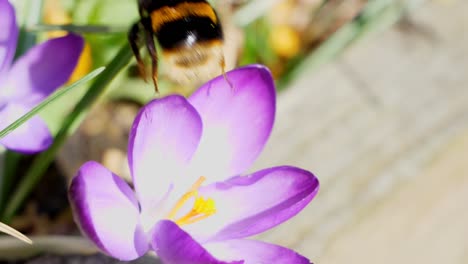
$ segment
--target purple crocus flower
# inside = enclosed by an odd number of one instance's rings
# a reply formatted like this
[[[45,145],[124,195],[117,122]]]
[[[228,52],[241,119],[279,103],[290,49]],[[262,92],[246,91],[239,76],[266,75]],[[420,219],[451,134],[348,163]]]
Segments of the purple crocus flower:
[[[285,166],[269,168],[244,176],[239,176],[249,168],[262,150],[272,129],[275,111],[275,91],[271,74],[264,66],[253,65],[234,70],[226,74],[233,87],[221,76],[208,82],[187,99],[181,96],[175,95],[153,100],[141,109],[135,120],[129,136],[128,157],[135,191],[120,178],[97,162],[89,161],[82,166],[70,186],[69,195],[76,221],[84,233],[103,251],[109,255],[122,260],[136,259],[152,248],[165,264],[227,263],[310,263],[306,258],[286,248],[245,238],[263,232],[291,218],[310,202],[318,191],[319,183],[313,174],[300,168]]]
[[[35,46],[12,64],[17,44],[19,28],[16,21],[15,10],[8,0],[0,0],[0,130],[4,129],[14,121],[30,110],[49,95],[57,88],[66,82],[77,64],[84,43],[82,38],[73,34],[63,37],[50,40]],[[12,150],[24,153],[35,153],[45,149],[52,143],[52,136],[46,124],[39,116],[35,116],[11,133],[0,140],[0,145]]]

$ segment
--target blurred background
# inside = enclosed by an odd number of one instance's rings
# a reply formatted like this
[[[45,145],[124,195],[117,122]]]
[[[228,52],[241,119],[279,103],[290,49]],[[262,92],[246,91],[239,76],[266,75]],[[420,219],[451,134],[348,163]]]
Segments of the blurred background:
[[[223,23],[226,36],[225,54],[228,68],[253,63],[263,63],[273,71],[278,89],[277,117],[273,133],[267,146],[252,170],[279,165],[294,165],[313,171],[322,183],[319,194],[304,211],[288,222],[258,237],[264,240],[292,248],[317,263],[468,263],[468,209],[465,203],[468,199],[468,66],[468,2],[462,0],[226,0],[212,1]],[[129,177],[126,159],[128,132],[139,107],[152,98],[176,92],[189,95],[198,85],[179,85],[165,76],[164,60],[161,67],[160,95],[155,94],[151,83],[145,83],[139,77],[134,59],[117,75],[107,91],[61,148],[53,162],[11,221],[12,226],[29,235],[78,235],[66,197],[67,183],[84,161],[97,160],[118,174]],[[73,81],[98,67],[107,65],[126,41],[126,31],[138,18],[136,0],[44,0],[40,12],[29,3],[36,0],[14,1],[24,30],[42,40],[64,33],[50,30],[47,25],[105,25],[107,30],[84,33],[87,43]],[[67,113],[87,89],[83,87],[75,90],[46,108],[41,114],[56,132]],[[17,173],[19,181],[34,157],[22,155]],[[16,191],[13,183],[10,194]]]

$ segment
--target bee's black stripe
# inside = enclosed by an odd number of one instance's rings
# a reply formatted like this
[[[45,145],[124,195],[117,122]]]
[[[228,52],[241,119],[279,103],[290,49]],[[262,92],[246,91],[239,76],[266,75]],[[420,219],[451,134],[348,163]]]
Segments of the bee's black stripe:
[[[210,18],[206,17],[190,16],[182,19],[162,24],[159,30],[155,33],[162,48],[166,49],[170,49],[185,46],[190,46],[194,43],[198,43],[206,41],[217,40],[222,40],[223,37],[221,25],[213,22]]]

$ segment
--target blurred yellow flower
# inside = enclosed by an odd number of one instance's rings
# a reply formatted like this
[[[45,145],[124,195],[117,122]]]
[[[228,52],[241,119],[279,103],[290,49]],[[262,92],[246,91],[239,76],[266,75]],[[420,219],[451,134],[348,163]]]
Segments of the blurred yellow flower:
[[[287,58],[291,58],[295,56],[300,52],[301,48],[301,42],[300,37],[298,32],[297,32],[291,27],[287,25],[277,25],[270,34],[270,41],[272,48],[279,56]]]
[[[271,24],[271,30],[269,34],[269,42],[274,52],[279,56],[287,59],[298,55],[301,50],[301,39],[298,31],[294,27],[291,23],[291,16],[294,16],[295,8],[295,1],[289,0],[284,0],[286,1],[281,1],[273,7],[269,13],[268,18]]]

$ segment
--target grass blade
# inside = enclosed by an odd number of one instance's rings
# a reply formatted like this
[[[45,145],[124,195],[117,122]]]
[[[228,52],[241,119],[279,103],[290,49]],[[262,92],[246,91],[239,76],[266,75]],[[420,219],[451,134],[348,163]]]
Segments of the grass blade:
[[[38,105],[11,124],[4,129],[0,131],[0,139],[6,136],[39,112],[45,107],[52,102],[58,99],[72,90],[76,87],[92,79],[101,73],[104,69],[104,66],[93,71],[81,79],[67,87],[58,90],[43,101]]]
[[[26,28],[27,31],[32,32],[56,31],[60,30],[69,31],[77,33],[89,33],[108,34],[112,34],[125,33],[128,31],[128,27],[121,26],[121,27],[116,26],[98,25],[75,25],[71,24],[61,25],[37,24],[31,25]]]
[[[1,222],[0,223],[0,232],[3,232],[16,238],[26,243],[31,244],[33,243],[31,239],[21,233],[13,228]]]

